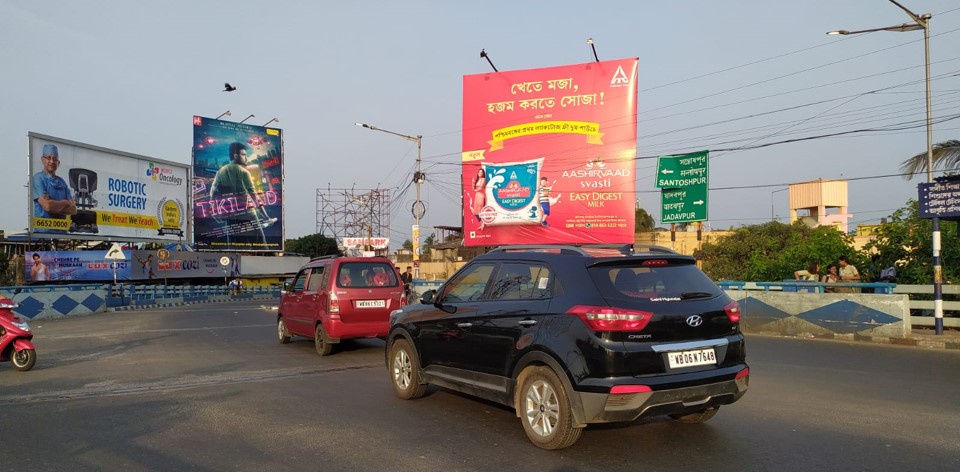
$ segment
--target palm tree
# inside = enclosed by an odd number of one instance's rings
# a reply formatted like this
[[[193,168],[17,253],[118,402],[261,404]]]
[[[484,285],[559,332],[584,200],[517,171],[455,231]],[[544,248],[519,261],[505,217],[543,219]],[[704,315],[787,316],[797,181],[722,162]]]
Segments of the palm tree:
[[[960,140],[949,140],[943,142],[934,144],[933,149],[933,166],[934,170],[938,169],[950,171],[960,171]],[[916,175],[927,170],[927,152],[923,152],[908,159],[901,164],[901,170],[908,175],[904,176],[908,181]]]

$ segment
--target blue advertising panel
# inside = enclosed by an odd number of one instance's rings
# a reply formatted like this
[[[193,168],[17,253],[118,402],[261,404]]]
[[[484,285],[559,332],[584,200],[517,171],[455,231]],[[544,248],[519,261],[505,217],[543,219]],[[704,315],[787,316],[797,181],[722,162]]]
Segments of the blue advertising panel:
[[[264,251],[275,252],[283,250],[283,197],[282,190],[283,170],[282,134],[280,129],[252,125],[194,116],[193,173],[194,218],[193,229],[195,247],[200,250],[225,251]]]
[[[105,258],[107,251],[86,251],[40,251],[27,254],[26,271],[26,281],[32,283],[68,281],[105,282],[114,280],[114,264],[116,264],[116,281],[134,282],[170,279],[222,278],[240,276],[240,262],[238,255],[221,253],[173,251],[164,259],[159,258],[156,251],[136,250],[123,250],[124,260],[111,260]],[[223,256],[229,259],[228,265],[221,265],[220,260]]]
[[[26,254],[26,281],[30,283],[40,283],[52,281],[112,281],[114,277],[114,265],[116,265],[116,280],[121,281],[130,281],[132,273],[131,255],[132,251],[124,250],[125,260],[111,260],[105,258],[107,251],[39,251]]]

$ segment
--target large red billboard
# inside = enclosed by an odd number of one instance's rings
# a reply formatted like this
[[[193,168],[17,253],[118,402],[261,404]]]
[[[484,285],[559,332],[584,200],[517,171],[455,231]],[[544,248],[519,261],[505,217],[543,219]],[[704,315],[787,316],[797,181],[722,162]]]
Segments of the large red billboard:
[[[634,242],[635,170],[637,126],[637,58],[554,67],[464,76],[462,163],[464,246],[547,243],[585,244],[596,243],[630,243]]]

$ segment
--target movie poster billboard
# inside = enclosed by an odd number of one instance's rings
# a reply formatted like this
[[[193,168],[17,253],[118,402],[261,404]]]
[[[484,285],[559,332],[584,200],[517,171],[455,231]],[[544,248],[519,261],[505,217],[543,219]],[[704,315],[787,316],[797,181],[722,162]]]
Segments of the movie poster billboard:
[[[465,75],[463,85],[462,178],[463,193],[464,246],[544,243],[586,244],[593,243],[634,243],[637,86],[638,58],[631,58],[547,68]]]
[[[229,251],[267,251],[274,252],[283,250],[283,196],[282,192],[283,170],[282,134],[280,129],[252,125],[194,116],[193,177],[194,220],[193,225],[195,247],[200,250]]]
[[[114,269],[116,265],[116,280],[124,282],[152,282],[167,279],[186,279],[213,278],[212,284],[222,283],[223,277],[235,277],[240,275],[240,260],[239,256],[222,253],[170,251],[167,258],[160,259],[155,251],[123,249],[124,259],[114,260],[105,258],[107,251],[39,251],[26,253],[25,280],[29,283],[59,282],[64,281],[108,282],[114,280]],[[230,264],[222,266],[219,259],[226,255],[230,260]]]
[[[147,240],[176,241],[185,235],[188,225],[187,218],[189,166],[29,132],[30,193],[28,232],[34,237],[45,238]]]

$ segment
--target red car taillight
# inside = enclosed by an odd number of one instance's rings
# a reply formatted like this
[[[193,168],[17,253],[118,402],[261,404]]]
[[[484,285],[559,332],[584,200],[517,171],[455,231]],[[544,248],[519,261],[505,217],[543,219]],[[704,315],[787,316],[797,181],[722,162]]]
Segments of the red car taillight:
[[[652,318],[653,314],[649,312],[608,307],[577,305],[568,310],[567,314],[577,316],[593,331],[639,331],[645,328]]]
[[[611,388],[610,393],[611,395],[622,394],[628,394],[643,393],[652,392],[652,390],[649,386],[643,385],[616,385]]]
[[[332,292],[330,294],[329,301],[328,314],[339,314],[340,302],[336,294]]]
[[[739,305],[737,301],[732,301],[723,308],[729,320],[733,323],[738,323],[740,319],[740,309]]]

